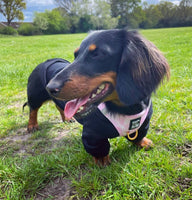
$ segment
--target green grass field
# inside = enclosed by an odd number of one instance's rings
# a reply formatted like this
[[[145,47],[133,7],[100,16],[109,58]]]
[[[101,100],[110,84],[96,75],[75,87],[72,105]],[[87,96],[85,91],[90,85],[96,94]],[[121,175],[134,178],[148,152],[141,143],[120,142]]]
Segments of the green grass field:
[[[50,58],[59,57],[72,61],[74,49],[78,47],[87,34],[21,37],[8,37],[0,36],[0,134],[0,199],[16,200],[31,199],[103,199],[119,200],[123,199],[144,200],[155,199],[153,200],[170,199],[188,200],[192,199],[192,27],[190,28],[158,29],[141,31],[144,36],[156,44],[169,61],[171,68],[171,78],[169,82],[159,88],[158,92],[153,95],[154,111],[148,136],[155,144],[154,148],[148,151],[140,150],[123,138],[110,139],[111,147],[110,155],[112,162],[110,166],[103,168],[95,166],[91,157],[85,152],[81,140],[82,127],[76,123],[62,123],[58,112],[52,102],[48,102],[40,109],[39,120],[40,130],[32,134],[27,134],[26,129],[29,111],[27,107],[22,113],[22,106],[26,99],[26,86],[28,77],[36,65]]]

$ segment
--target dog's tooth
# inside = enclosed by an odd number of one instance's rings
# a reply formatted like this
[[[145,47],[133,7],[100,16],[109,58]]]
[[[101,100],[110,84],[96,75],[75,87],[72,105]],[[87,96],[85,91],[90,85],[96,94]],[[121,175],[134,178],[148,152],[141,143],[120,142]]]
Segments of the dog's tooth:
[[[98,88],[97,90],[97,94],[99,94],[102,90]]]
[[[90,98],[95,98],[96,96],[96,94],[92,94],[92,97]]]
[[[103,83],[99,88],[99,89],[103,90],[105,87],[105,85]]]

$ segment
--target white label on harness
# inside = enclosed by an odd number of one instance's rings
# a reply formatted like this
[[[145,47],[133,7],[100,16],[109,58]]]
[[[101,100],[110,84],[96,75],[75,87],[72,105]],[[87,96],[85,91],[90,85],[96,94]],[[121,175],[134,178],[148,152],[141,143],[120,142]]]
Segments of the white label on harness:
[[[131,130],[139,128],[141,120],[141,117],[136,119],[130,120],[130,123],[129,130]]]

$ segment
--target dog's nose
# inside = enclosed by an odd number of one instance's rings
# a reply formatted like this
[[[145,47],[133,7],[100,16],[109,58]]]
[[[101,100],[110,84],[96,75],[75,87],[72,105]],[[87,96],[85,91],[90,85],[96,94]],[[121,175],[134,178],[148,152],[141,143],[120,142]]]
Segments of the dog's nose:
[[[50,95],[54,96],[58,96],[57,95],[60,91],[61,89],[58,83],[51,82],[47,84],[46,89]]]

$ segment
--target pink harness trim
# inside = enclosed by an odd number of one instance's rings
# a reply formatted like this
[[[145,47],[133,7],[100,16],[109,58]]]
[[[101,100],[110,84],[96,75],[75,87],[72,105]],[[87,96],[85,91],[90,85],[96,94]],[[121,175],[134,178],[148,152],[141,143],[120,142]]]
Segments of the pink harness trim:
[[[119,133],[120,136],[126,136],[127,134],[131,134],[137,131],[142,125],[146,118],[149,111],[149,109],[151,105],[151,100],[150,102],[147,108],[146,108],[141,112],[137,114],[133,115],[132,115],[112,114],[108,112],[106,107],[104,103],[99,104],[98,108],[104,115],[104,116],[108,118],[109,120],[114,126]]]

